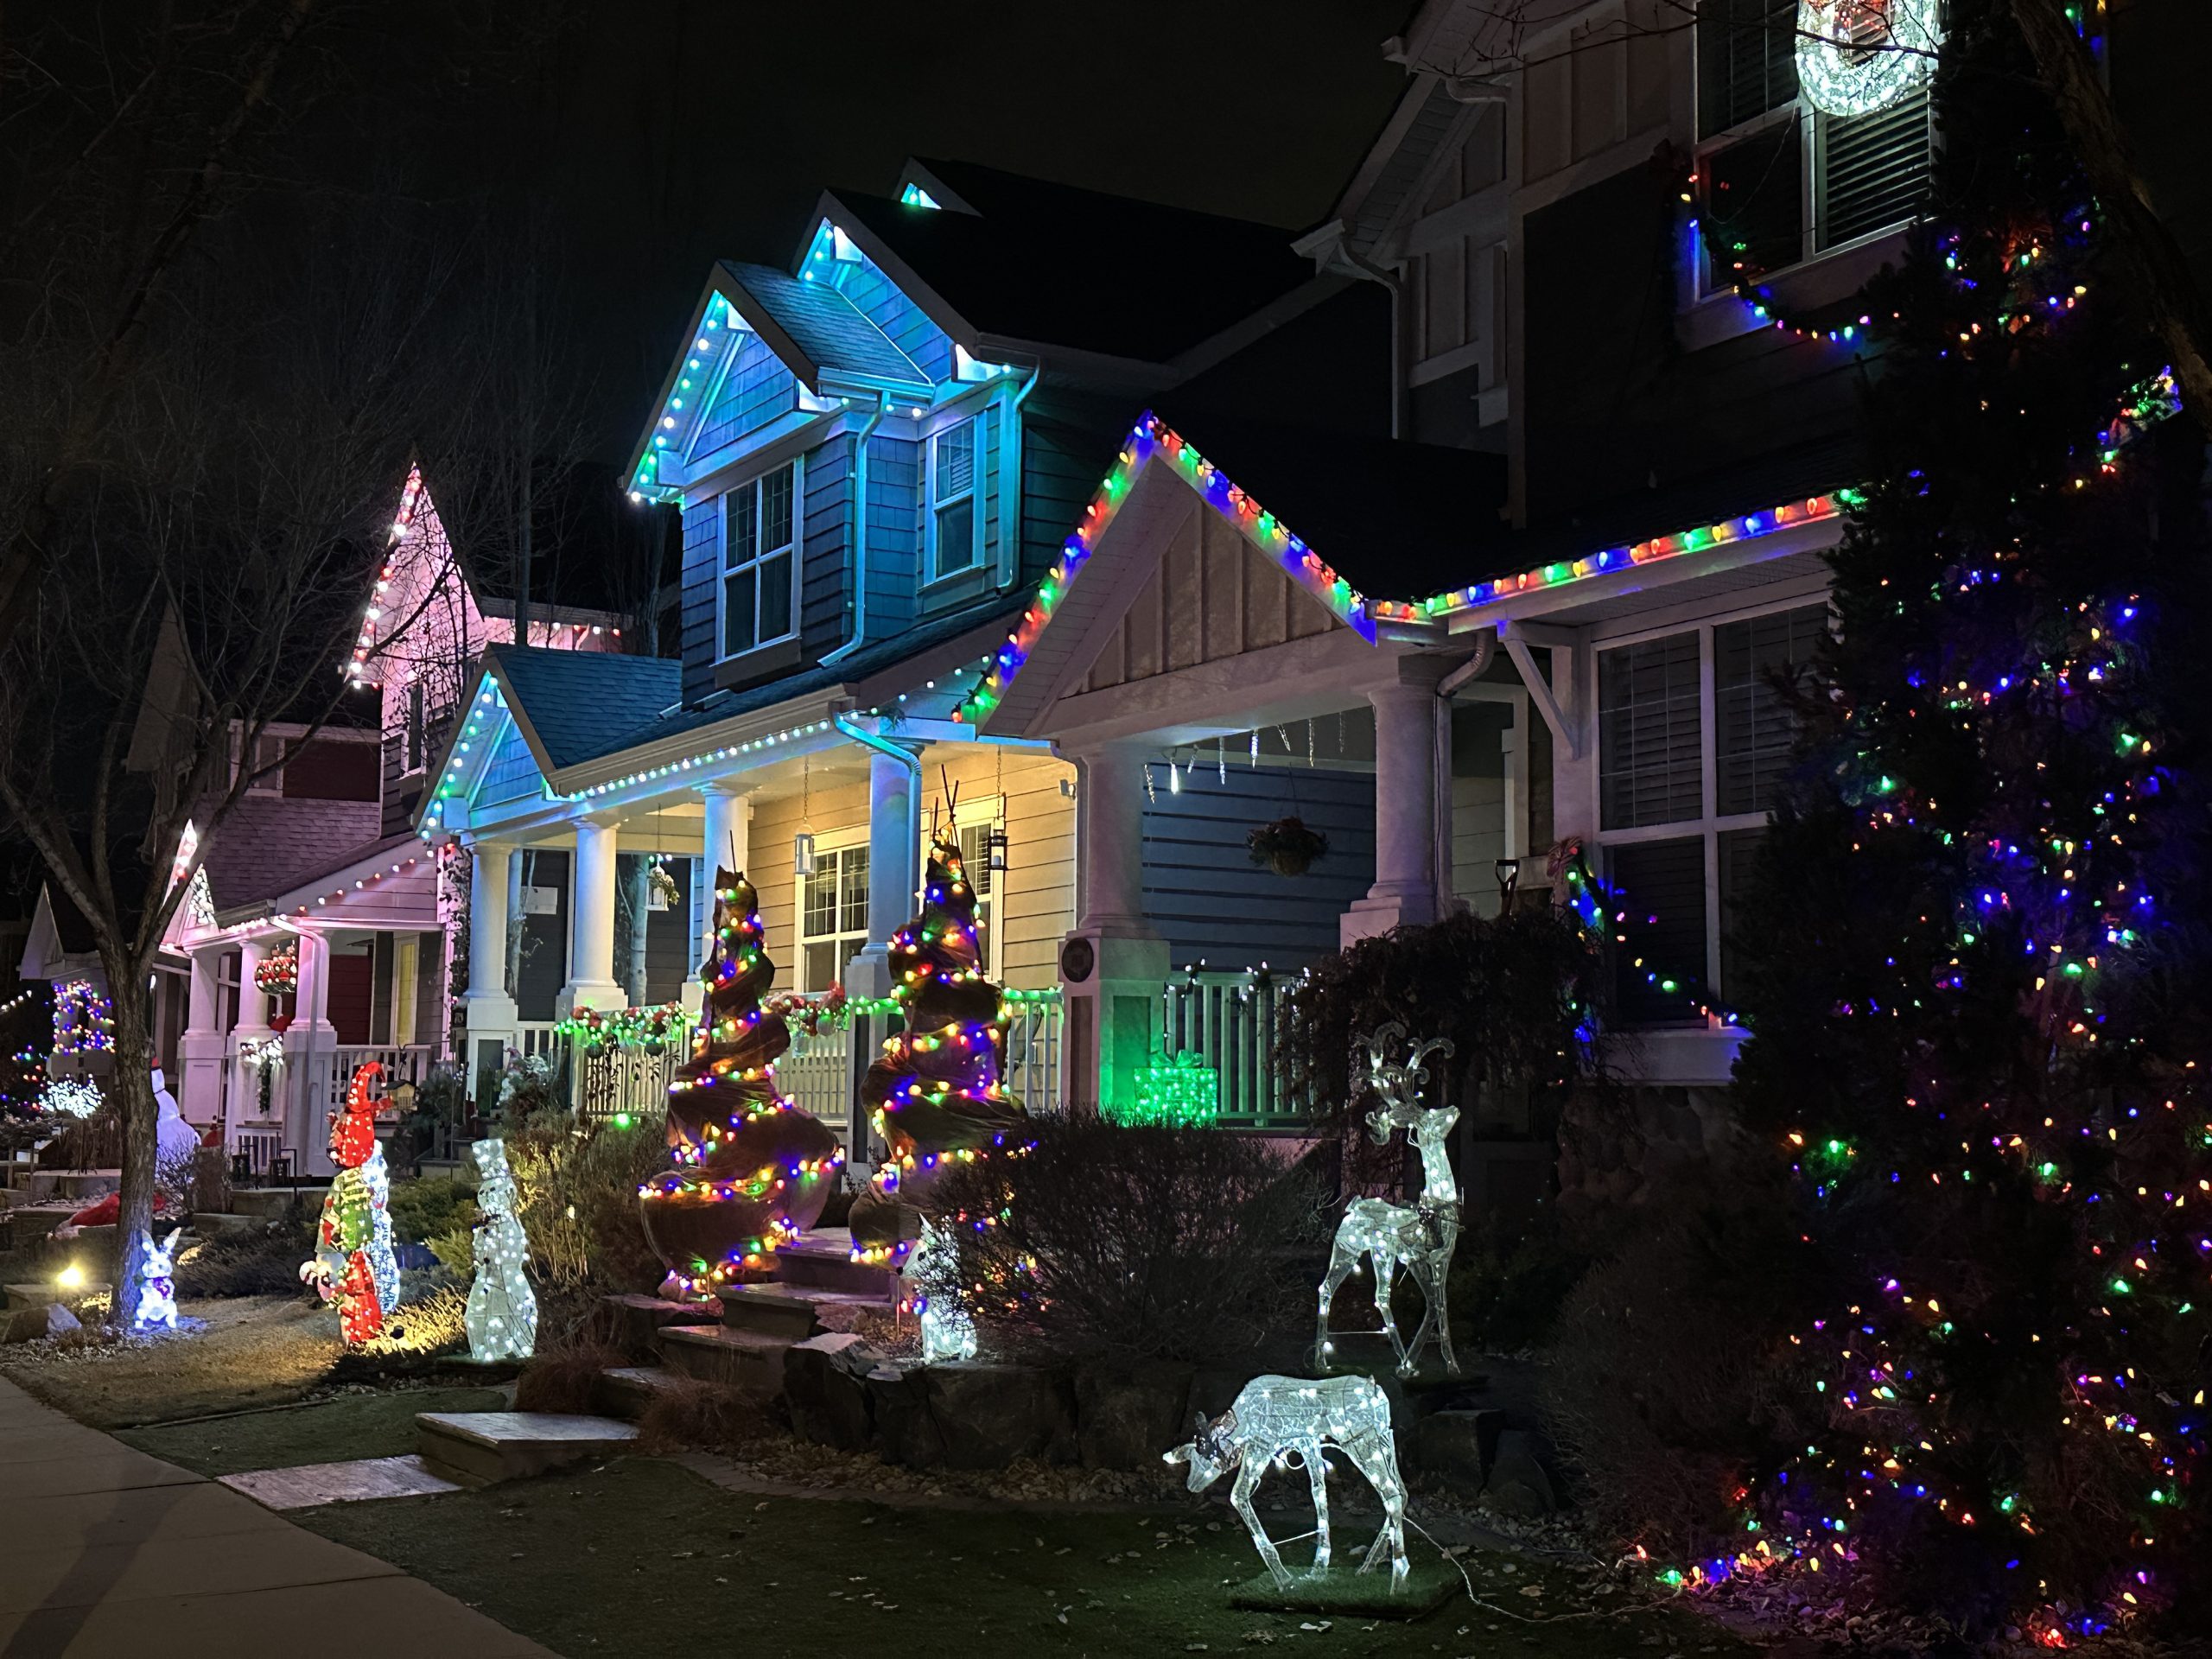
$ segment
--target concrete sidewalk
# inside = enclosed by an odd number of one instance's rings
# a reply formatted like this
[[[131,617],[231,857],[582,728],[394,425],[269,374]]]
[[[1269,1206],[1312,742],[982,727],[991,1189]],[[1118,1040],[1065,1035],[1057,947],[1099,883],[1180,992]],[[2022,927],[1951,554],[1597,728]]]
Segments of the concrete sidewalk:
[[[137,1451],[42,1405],[12,1383],[0,1380],[0,1659],[137,1659],[150,1650],[175,1659],[238,1659],[239,1655],[300,1653],[322,1659],[550,1659],[550,1651],[388,1564],[303,1530],[236,1491]]]

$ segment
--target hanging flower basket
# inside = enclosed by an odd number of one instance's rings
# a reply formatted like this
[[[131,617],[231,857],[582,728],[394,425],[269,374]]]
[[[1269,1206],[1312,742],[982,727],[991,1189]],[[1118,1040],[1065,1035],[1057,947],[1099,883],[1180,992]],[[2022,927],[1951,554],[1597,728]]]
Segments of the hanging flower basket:
[[[274,954],[264,957],[256,967],[255,982],[257,988],[263,992],[274,995],[289,995],[296,991],[298,983],[298,965],[297,945],[294,942]]]
[[[1285,878],[1301,875],[1329,850],[1326,836],[1307,828],[1300,817],[1292,815],[1255,828],[1246,836],[1250,861]]]
[[[650,892],[668,909],[674,909],[683,902],[683,894],[671,873],[663,865],[654,862],[647,868],[647,880]]]

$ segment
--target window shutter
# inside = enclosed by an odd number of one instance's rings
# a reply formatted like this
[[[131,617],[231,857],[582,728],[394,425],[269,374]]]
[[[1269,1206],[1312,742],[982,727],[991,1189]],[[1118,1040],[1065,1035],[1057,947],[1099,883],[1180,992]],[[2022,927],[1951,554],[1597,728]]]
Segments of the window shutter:
[[[1601,819],[1608,830],[1695,819],[1702,815],[1701,735],[1699,640],[1693,632],[1601,652],[1599,663]]]
[[[1819,247],[1829,248],[1910,219],[1920,212],[1927,194],[1930,159],[1930,111],[1925,86],[1896,105],[1866,116],[1850,118],[1823,116],[1819,118],[1820,170],[1817,234]]]
[[[1616,931],[1628,942],[1614,944],[1614,1024],[1627,1026],[1678,1024],[1700,1018],[1694,1001],[1686,992],[1665,993],[1651,982],[1651,974],[1686,987],[1702,987],[1706,974],[1705,855],[1702,836],[1614,846],[1609,852],[1607,878],[1628,920]]]
[[[1798,93],[1795,29],[1798,0],[1703,0],[1696,17],[1699,85],[1700,137],[1710,137],[1730,130],[1795,99]]]
[[[1722,815],[1770,810],[1775,805],[1796,738],[1796,721],[1772,683],[1775,674],[1809,663],[1827,630],[1827,607],[1816,605],[1724,625],[1714,629],[1715,665],[1717,810]]]

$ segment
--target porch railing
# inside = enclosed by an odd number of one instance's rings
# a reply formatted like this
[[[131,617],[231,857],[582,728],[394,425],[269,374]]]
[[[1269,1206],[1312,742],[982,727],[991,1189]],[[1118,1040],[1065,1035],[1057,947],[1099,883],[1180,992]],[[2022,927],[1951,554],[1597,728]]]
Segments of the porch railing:
[[[1233,972],[1193,969],[1170,979],[1163,989],[1160,1050],[1169,1058],[1194,1051],[1218,1074],[1219,1122],[1225,1127],[1295,1128],[1305,1116],[1303,1103],[1291,1096],[1274,1062],[1274,1051],[1292,976],[1262,971]]]
[[[1061,1067],[1064,1007],[1058,987],[1046,991],[1013,994],[1009,998],[1005,1085],[1032,1113],[1058,1109],[1061,1103]]]
[[[655,1053],[642,1047],[608,1046],[596,1052],[579,1048],[575,1065],[574,1096],[576,1113],[587,1121],[601,1122],[658,1110],[664,1104],[674,1071],[683,1058],[683,1046],[678,1043]]]
[[[378,1092],[387,1095],[404,1083],[419,1085],[426,1079],[435,1061],[435,1049],[429,1045],[387,1046],[342,1046],[333,1051],[324,1079],[325,1109],[333,1111],[342,1104],[352,1078],[361,1065],[374,1061],[385,1068],[378,1084]],[[320,1056],[315,1057],[318,1071],[323,1070]]]
[[[852,1031],[849,1025],[809,1033],[795,1023],[791,1029],[791,1046],[776,1065],[776,1082],[795,1103],[830,1127],[842,1141],[846,1139],[855,1087],[851,1059]]]

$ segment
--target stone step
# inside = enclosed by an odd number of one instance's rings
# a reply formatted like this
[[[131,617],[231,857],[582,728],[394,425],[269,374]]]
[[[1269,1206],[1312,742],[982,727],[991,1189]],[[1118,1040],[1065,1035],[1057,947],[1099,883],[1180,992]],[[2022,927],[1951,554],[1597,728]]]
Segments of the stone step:
[[[417,1414],[418,1454],[431,1474],[467,1486],[538,1475],[579,1462],[628,1452],[638,1433],[633,1425],[606,1417],[508,1412],[422,1413]]]
[[[662,1364],[671,1370],[696,1379],[739,1388],[767,1398],[780,1392],[783,1383],[785,1353],[794,1344],[787,1340],[715,1325],[664,1326],[658,1334]]]
[[[697,1324],[712,1316],[712,1304],[696,1301],[681,1302],[635,1294],[619,1294],[601,1297],[593,1332],[634,1359],[646,1358],[656,1353],[658,1331],[670,1325]]]
[[[605,1414],[634,1423],[639,1421],[656,1399],[690,1380],[682,1375],[661,1366],[632,1366],[609,1369],[600,1374],[594,1389],[594,1402]]]
[[[898,1275],[887,1267],[855,1262],[851,1258],[852,1243],[849,1230],[842,1229],[818,1229],[779,1247],[772,1256],[777,1281],[791,1286],[859,1293],[887,1302],[895,1298]]]
[[[57,1204],[72,1201],[79,1209],[119,1188],[121,1170],[65,1170],[39,1169],[32,1174],[29,1190],[31,1202],[35,1204]]]
[[[719,1292],[724,1326],[797,1342],[823,1332],[851,1330],[857,1315],[864,1312],[887,1312],[893,1305],[879,1294],[773,1283],[722,1287]]]
[[[268,1219],[279,1219],[289,1213],[296,1203],[311,1217],[319,1214],[327,1189],[327,1184],[297,1187],[233,1188],[232,1192],[232,1213]]]
[[[13,1230],[18,1247],[45,1239],[56,1229],[67,1223],[80,1206],[71,1205],[42,1205],[16,1208],[10,1212]]]

